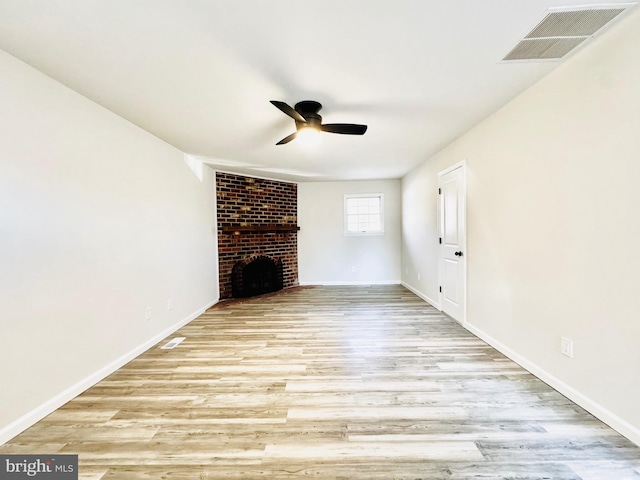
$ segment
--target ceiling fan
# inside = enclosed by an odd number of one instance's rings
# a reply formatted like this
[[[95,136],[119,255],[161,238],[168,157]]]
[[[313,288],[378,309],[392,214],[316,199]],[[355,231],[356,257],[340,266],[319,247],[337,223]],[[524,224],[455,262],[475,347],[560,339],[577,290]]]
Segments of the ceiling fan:
[[[319,102],[307,100],[296,103],[294,108],[283,102],[271,100],[271,103],[287,115],[295,120],[296,132],[280,140],[276,145],[280,145],[288,143],[297,137],[299,133],[308,130],[351,135],[363,135],[367,129],[367,125],[352,124],[344,123],[322,124],[322,118],[318,113],[322,106]]]

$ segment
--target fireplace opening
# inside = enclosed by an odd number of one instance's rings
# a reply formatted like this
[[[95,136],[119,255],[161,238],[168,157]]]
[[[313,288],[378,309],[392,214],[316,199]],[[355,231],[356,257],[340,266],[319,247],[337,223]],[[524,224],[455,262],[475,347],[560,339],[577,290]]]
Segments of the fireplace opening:
[[[277,291],[283,289],[283,267],[280,259],[276,260],[266,256],[259,256],[248,262],[240,261],[235,264],[232,270],[232,296],[237,298],[244,297],[248,297]]]

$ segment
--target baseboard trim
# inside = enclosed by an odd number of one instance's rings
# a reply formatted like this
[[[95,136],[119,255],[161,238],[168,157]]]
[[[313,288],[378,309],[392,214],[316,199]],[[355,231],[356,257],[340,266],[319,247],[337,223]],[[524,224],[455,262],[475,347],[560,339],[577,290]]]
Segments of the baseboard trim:
[[[299,282],[299,286],[347,286],[370,285],[398,285],[401,283],[400,280],[388,280],[383,281],[332,281],[328,282],[324,281],[310,282],[307,281],[303,282]]]
[[[535,376],[583,408],[640,447],[640,430],[618,416],[606,408],[585,395],[511,349],[483,331],[467,322],[464,327],[472,333],[505,355]]]
[[[4,444],[86,390],[152,347],[159,342],[196,318],[219,301],[216,299],[154,336],[139,346],[133,349],[107,365],[58,394],[41,405],[4,427],[0,431],[0,445]]]
[[[421,298],[432,306],[439,310],[441,310],[439,303],[429,297],[423,293],[416,289],[411,286],[405,282],[401,282],[402,287],[403,286]]]

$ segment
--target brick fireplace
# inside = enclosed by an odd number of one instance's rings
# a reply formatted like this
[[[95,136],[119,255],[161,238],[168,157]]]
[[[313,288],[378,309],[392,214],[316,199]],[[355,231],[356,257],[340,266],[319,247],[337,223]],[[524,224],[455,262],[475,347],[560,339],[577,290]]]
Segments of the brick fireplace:
[[[242,271],[247,265],[253,278],[256,274],[252,269],[261,264],[267,266],[272,262],[281,272],[274,278],[274,284],[285,288],[298,285],[297,230],[297,184],[256,178],[227,173],[216,172],[220,299],[229,298],[233,296],[246,296],[271,290],[263,288],[266,280],[242,281]],[[248,291],[242,292],[237,289],[243,287]],[[270,278],[268,274],[262,278]]]

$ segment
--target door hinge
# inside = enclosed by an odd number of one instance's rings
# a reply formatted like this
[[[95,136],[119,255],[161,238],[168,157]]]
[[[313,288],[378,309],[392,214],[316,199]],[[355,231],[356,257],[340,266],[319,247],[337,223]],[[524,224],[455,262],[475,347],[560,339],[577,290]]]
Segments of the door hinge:
[[[441,285],[439,288],[439,292],[442,292],[442,288]]]
[[[438,190],[438,191],[439,196],[442,192],[440,187]]]

